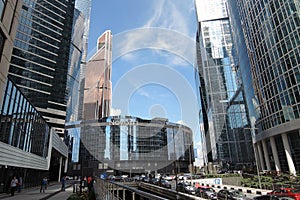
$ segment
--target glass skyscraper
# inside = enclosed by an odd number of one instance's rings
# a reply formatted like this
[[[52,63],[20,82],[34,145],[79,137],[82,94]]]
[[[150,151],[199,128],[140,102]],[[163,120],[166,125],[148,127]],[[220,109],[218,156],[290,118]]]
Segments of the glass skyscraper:
[[[75,0],[51,0],[47,1],[39,0],[23,0],[22,8],[12,56],[11,63],[9,70],[9,75],[12,80],[21,90],[24,94],[44,117],[49,125],[54,128],[59,133],[63,134],[66,115],[66,110],[68,95],[66,92],[70,50],[73,19]]]
[[[67,122],[73,121],[77,121],[79,117],[80,91],[81,73],[82,63],[83,49],[84,41],[83,43],[84,29],[84,23],[85,19],[82,13],[77,9],[75,9],[74,14],[73,26],[69,60],[69,68],[68,73],[67,90],[68,98],[67,102],[66,121]]]
[[[299,55],[300,51],[300,2],[296,0],[283,1],[283,0],[274,1],[270,0],[256,1],[250,1],[242,0],[237,2],[229,1],[229,6],[237,9],[232,9],[231,14],[232,18],[239,16],[241,22],[240,25],[242,31],[240,35],[236,40],[241,40],[241,37],[245,42],[251,68],[245,69],[244,77],[250,77],[245,71],[251,71],[254,95],[250,94],[249,107],[254,109],[251,128],[255,134],[254,141],[260,168],[262,170],[273,170],[295,174],[300,172],[300,149],[299,145],[300,139],[299,133],[300,127],[300,69],[300,59]]]
[[[83,120],[96,120],[101,118],[110,116],[111,103],[112,89],[111,77],[112,57],[112,34],[110,30],[103,33],[98,39],[97,48],[97,52],[91,57],[87,63],[86,68],[85,90],[84,93],[84,109]]]
[[[230,27],[229,18],[227,12],[225,0],[211,0],[207,1],[196,1],[197,13],[199,24],[197,36],[197,50],[199,78],[199,86],[201,102],[200,119],[201,131],[203,135],[203,143],[206,163],[211,162],[218,165],[222,168],[241,169],[243,166],[252,164],[254,160],[251,136],[250,131],[244,130],[249,124],[249,119],[247,115],[243,89],[240,82],[239,71],[236,61],[236,57]]]
[[[84,92],[85,76],[86,66],[86,62],[88,51],[88,41],[90,25],[90,16],[91,12],[92,0],[77,0],[75,3],[75,8],[82,12],[84,16],[84,26],[83,45],[83,50],[81,63],[80,74],[80,88],[79,99],[78,114],[78,118],[81,119],[82,119],[83,111],[83,104]]]

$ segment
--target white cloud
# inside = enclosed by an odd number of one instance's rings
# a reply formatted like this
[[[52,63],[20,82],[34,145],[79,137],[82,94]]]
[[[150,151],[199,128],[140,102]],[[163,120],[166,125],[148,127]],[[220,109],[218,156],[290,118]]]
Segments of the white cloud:
[[[195,43],[194,39],[187,37],[187,36],[173,30],[158,28],[143,28],[141,29],[135,29],[115,35],[114,34],[113,41],[113,60],[117,59],[122,56],[124,56],[134,51],[149,49],[156,50],[163,50],[173,54],[185,60],[192,65],[194,63],[195,55]],[[130,59],[134,59],[131,56]]]
[[[186,8],[189,12],[190,7],[187,3],[189,2],[185,0],[183,5],[181,1],[168,0],[155,0],[153,6],[153,10],[155,11],[153,14],[145,24],[144,26],[145,28],[150,27],[159,27],[174,30],[179,32],[183,34],[190,35],[191,30],[189,29],[188,22],[189,18],[188,14],[189,14],[186,10]]]

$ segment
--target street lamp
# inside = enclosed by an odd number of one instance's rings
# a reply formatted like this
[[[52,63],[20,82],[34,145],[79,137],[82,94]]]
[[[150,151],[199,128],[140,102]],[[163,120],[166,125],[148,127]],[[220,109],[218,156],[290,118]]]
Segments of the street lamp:
[[[248,128],[244,128],[245,130],[249,130],[251,131],[252,141],[253,148],[254,152],[256,167],[258,177],[259,185],[260,189],[262,189],[261,183],[261,179],[259,171],[258,163],[257,152],[255,147],[254,140],[255,130],[259,129],[258,128],[252,127]]]

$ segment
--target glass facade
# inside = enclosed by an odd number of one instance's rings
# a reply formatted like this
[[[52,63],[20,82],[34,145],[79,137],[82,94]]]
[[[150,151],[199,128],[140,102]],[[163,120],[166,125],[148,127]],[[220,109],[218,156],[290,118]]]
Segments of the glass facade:
[[[300,171],[299,160],[299,147],[294,143],[300,141],[299,130],[300,96],[299,89],[300,77],[299,73],[300,61],[299,57],[300,39],[300,4],[299,0],[279,1],[266,0],[260,1],[251,1],[243,0],[231,5],[236,7],[240,17],[242,34],[244,37],[251,68],[245,68],[245,83],[250,74],[246,74],[246,70],[251,71],[254,93],[251,92],[252,105],[250,98],[248,101],[249,107],[254,110],[251,121],[255,126],[256,134],[254,139],[260,159],[260,169],[265,170],[288,171],[293,174]]]
[[[203,50],[198,50],[199,84],[201,103],[200,117],[201,131],[202,132],[207,155],[207,162],[212,162],[221,164],[221,168],[229,164],[231,168],[241,169],[243,166],[252,164],[254,160],[251,135],[249,130],[245,130],[245,127],[249,126],[249,119],[247,116],[244,93],[240,79],[240,73],[236,61],[235,49],[233,44],[229,19],[226,8],[226,1],[222,0],[215,1],[196,1],[199,24],[197,39],[199,44],[197,48],[203,48]],[[206,16],[200,11],[205,8],[210,10]],[[209,14],[214,12],[214,16]]]
[[[111,77],[112,57],[112,36],[111,31],[107,30],[98,39],[97,47],[97,51],[89,60],[86,65],[86,77],[85,81],[84,102],[84,120],[95,120],[101,118],[110,116],[111,103],[112,89]]]
[[[74,14],[72,36],[70,54],[69,61],[69,65],[67,85],[67,90],[68,98],[67,105],[66,122],[75,121],[79,121],[79,111],[80,91],[81,69],[82,65],[81,63],[83,51],[83,46],[84,24],[84,16],[79,10],[75,9]]]
[[[69,58],[70,46],[74,8],[75,0],[51,0],[47,1],[41,0],[23,0],[22,8],[19,20],[19,24],[16,36],[11,63],[9,70],[9,76],[14,81],[24,94],[43,115],[49,124],[59,133],[63,134],[66,113],[67,97],[66,89],[67,85],[67,76],[69,67]]]
[[[253,74],[254,87],[259,103],[259,109],[261,113],[261,118],[256,123],[257,127],[263,131],[293,120],[299,118],[299,109],[297,103],[300,103],[299,84],[299,48],[300,43],[299,32],[300,21],[299,16],[299,1],[280,1],[276,2],[270,1],[265,1],[257,3],[251,2],[246,2],[242,1],[238,5],[241,10],[241,14],[242,20],[245,24],[245,33],[249,39],[247,44],[252,66]],[[246,9],[253,6],[252,10]]]
[[[4,100],[3,105],[0,111],[0,141],[20,149],[24,151],[32,153],[45,158],[48,156],[48,143],[50,131],[50,128],[40,114],[26,98],[8,78],[8,80],[3,98]]]
[[[77,163],[73,163],[73,166],[82,165],[82,172],[79,167],[70,167],[73,171],[74,175],[94,175],[98,176],[104,172],[115,174],[129,174],[158,172],[169,173],[174,169],[174,161],[178,172],[183,172],[188,173],[194,160],[193,143],[193,137],[191,129],[185,126],[168,122],[166,119],[156,119],[148,120],[132,117],[109,117],[94,121],[83,121],[79,123],[71,125],[67,125],[67,129],[72,132],[80,132],[80,157]],[[76,131],[71,130],[76,128]]]
[[[90,25],[90,16],[91,12],[92,0],[77,0],[75,3],[75,8],[82,12],[84,16],[84,27],[83,44],[83,48],[81,72],[79,73],[81,74],[80,81],[80,85],[81,89],[80,90],[80,95],[78,113],[78,118],[81,120],[83,116],[83,107],[84,89],[85,79],[86,63],[85,65],[86,61],[88,52],[88,41]]]

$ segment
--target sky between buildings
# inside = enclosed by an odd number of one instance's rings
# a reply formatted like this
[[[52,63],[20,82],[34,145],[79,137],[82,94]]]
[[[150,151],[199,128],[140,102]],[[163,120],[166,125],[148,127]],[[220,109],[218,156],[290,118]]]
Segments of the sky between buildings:
[[[88,58],[95,53],[97,44],[97,38],[106,30],[111,30],[113,35],[113,44],[112,83],[113,87],[112,106],[114,111],[112,115],[129,115],[149,119],[156,117],[162,117],[167,118],[172,122],[181,122],[193,129],[196,148],[200,148],[200,138],[198,124],[198,108],[197,99],[195,91],[194,70],[195,56],[195,41],[197,24],[194,0],[153,0],[149,1],[131,0],[126,1],[114,0],[107,1],[93,0],[92,5],[89,39]]]

